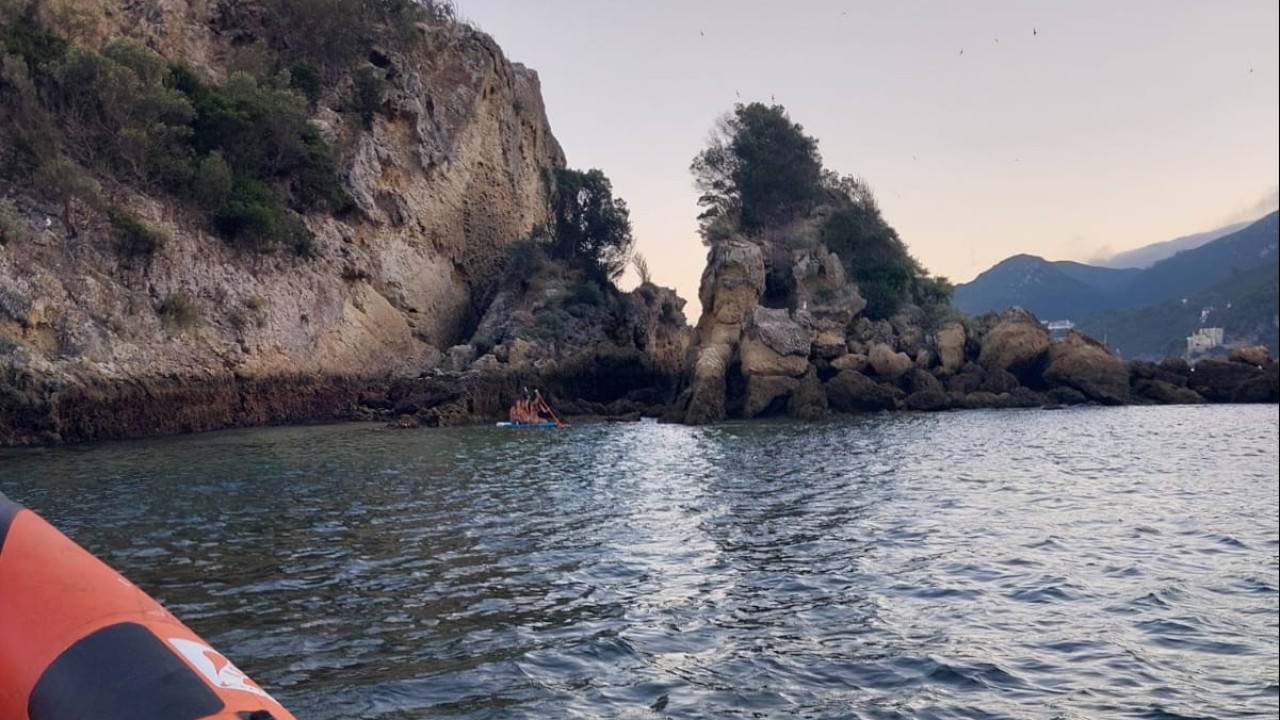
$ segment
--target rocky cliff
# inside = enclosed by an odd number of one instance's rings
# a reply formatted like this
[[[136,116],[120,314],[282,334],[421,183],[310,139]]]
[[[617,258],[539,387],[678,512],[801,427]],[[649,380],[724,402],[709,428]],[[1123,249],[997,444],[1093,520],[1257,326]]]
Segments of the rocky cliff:
[[[78,209],[80,232],[67,233],[53,204],[0,172],[0,196],[8,198],[12,239],[0,243],[0,444],[140,435],[247,423],[315,419],[341,413],[359,397],[360,379],[412,378],[440,363],[445,349],[469,338],[492,300],[507,245],[547,221],[546,170],[564,165],[563,155],[547,124],[536,73],[507,59],[490,37],[450,18],[430,16],[415,22],[397,43],[366,39],[354,71],[374,77],[384,91],[366,123],[354,122],[347,107],[356,74],[328,72],[309,119],[333,149],[350,207],[339,213],[307,213],[304,220],[315,238],[314,258],[247,253],[220,240],[160,193],[87,170],[101,187],[101,194],[169,238],[146,262],[124,260],[111,251],[109,219],[87,204]],[[132,38],[215,84],[250,63],[270,4],[233,0],[151,2],[51,0],[34,5],[40,21],[74,43],[95,49],[121,37]],[[309,407],[288,387],[325,400]]]
[[[782,415],[803,419],[820,419],[830,411],[852,413],[897,410],[932,411],[954,409],[1030,407],[1089,403],[1110,405],[1221,402],[1276,402],[1280,396],[1280,368],[1262,347],[1237,349],[1227,361],[1127,363],[1102,344],[1075,331],[1055,339],[1034,315],[1017,308],[978,317],[931,317],[909,303],[890,319],[875,321],[861,315],[866,305],[857,286],[839,274],[840,264],[819,244],[737,236],[711,246],[700,292],[704,310],[686,368],[683,391],[664,419],[697,425],[725,419]]]

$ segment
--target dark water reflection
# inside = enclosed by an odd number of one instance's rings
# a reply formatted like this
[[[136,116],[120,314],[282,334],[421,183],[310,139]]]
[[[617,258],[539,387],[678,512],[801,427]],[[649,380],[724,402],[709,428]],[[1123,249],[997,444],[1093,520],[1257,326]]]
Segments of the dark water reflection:
[[[0,451],[0,489],[37,511],[161,600],[306,720],[429,718],[1240,718],[1277,716],[1278,438],[1275,406],[907,414],[816,424],[765,423],[686,428],[645,423],[538,432],[478,428],[394,432],[359,426],[256,430],[72,449]]]

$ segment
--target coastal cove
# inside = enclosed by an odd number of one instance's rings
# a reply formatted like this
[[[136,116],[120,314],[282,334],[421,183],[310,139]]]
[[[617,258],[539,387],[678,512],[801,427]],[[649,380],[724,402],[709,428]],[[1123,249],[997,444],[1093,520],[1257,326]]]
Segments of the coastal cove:
[[[871,414],[816,422],[732,421],[699,427],[644,421],[514,433],[481,426],[390,431],[377,424],[247,429],[162,439],[0,450],[0,491],[36,511],[161,601],[299,715],[316,720],[427,718],[735,718],[751,714],[829,718],[1270,717],[1277,713],[1278,459],[1280,420],[1275,405],[1203,405]]]

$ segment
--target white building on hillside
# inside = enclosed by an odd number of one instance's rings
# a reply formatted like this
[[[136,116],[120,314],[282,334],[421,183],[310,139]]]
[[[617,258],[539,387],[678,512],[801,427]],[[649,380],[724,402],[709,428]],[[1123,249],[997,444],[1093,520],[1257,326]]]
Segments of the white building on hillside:
[[[1193,334],[1186,338],[1188,355],[1199,354],[1222,345],[1224,340],[1223,327],[1206,327],[1199,329]]]

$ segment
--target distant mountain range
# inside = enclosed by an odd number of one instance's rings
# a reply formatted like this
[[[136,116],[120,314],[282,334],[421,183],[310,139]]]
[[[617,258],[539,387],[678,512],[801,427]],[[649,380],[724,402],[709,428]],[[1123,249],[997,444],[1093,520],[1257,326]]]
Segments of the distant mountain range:
[[[1261,307],[1239,322],[1266,325],[1261,316],[1265,314],[1273,329],[1268,333],[1256,328],[1247,332],[1258,337],[1258,342],[1275,333],[1275,279],[1280,257],[1280,214],[1274,211],[1261,219],[1193,248],[1176,253],[1144,269],[1100,267],[1067,261],[1049,261],[1026,254],[1005,259],[970,282],[956,286],[955,303],[961,310],[975,315],[1019,305],[1043,320],[1072,320],[1087,332],[1128,350],[1118,337],[1152,336],[1141,344],[1140,355],[1158,354],[1165,345],[1176,344],[1199,324],[1202,309],[1213,306],[1220,314],[1230,302],[1233,309]],[[1186,328],[1187,318],[1194,318],[1194,325]],[[1186,242],[1190,236],[1169,243]],[[1264,295],[1270,287],[1270,301]]]
[[[1159,261],[1186,250],[1194,249],[1219,238],[1247,227],[1253,221],[1245,221],[1212,230],[1184,236],[1170,240],[1155,243],[1107,257],[1091,259],[1088,263],[1094,266],[1110,268],[1134,268],[1143,269],[1149,267]]]
[[[1173,298],[1189,297],[1237,273],[1265,265],[1276,265],[1280,254],[1280,215],[1274,212],[1243,228],[1195,248],[1178,253],[1145,269],[1100,267],[1068,261],[1048,261],[1032,255],[1017,255],[1000,262],[968,283],[956,285],[955,303],[961,310],[974,315],[1020,306],[1043,320],[1078,319],[1095,312],[1137,307]]]

